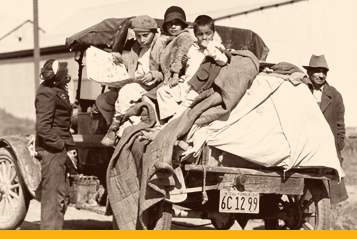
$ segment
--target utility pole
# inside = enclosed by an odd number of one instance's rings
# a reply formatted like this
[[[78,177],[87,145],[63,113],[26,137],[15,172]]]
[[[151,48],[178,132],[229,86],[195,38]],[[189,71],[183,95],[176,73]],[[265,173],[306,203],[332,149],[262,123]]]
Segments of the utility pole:
[[[35,85],[35,92],[36,92],[39,86],[40,82],[39,78],[40,72],[39,73],[40,63],[40,54],[39,41],[39,37],[38,10],[38,0],[33,0],[33,13],[34,19],[33,23],[34,29],[33,27],[34,37],[34,69],[35,79],[34,77]]]

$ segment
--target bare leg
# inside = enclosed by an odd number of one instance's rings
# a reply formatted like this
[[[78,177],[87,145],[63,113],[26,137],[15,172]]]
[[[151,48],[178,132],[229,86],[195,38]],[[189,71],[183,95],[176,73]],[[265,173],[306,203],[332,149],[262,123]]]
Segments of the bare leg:
[[[158,125],[163,125],[164,123],[164,122],[159,120],[158,113],[157,105],[148,97],[144,95],[142,97],[142,102],[145,102],[150,104],[153,108],[155,112],[156,123],[157,122],[160,124]]]

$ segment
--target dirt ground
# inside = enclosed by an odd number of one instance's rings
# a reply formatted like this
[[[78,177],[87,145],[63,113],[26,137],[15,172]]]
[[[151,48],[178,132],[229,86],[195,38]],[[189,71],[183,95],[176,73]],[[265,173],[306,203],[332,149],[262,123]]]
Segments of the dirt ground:
[[[353,186],[347,185],[347,190],[349,195],[349,199],[346,201],[338,205],[337,206],[333,211],[333,224],[332,228],[335,230],[357,230],[357,189],[356,185]]]
[[[65,217],[64,230],[112,230],[112,216],[106,216],[83,210],[79,210],[73,207],[69,207],[66,213]],[[336,230],[353,230],[357,229],[356,223],[357,221],[357,187],[353,186],[346,186],[349,194],[349,199],[335,209],[333,229]],[[178,218],[173,218],[172,230],[215,230],[215,229],[209,220]],[[33,199],[30,204],[29,210],[25,219],[25,220],[18,230],[40,230],[40,203]],[[244,230],[264,230],[264,225],[262,220],[250,220]],[[230,230],[242,230],[238,223],[235,223]]]
[[[78,210],[73,207],[69,207],[66,213],[65,217],[64,230],[112,230],[112,216],[106,216],[83,210]],[[178,218],[174,218],[171,230],[215,230],[215,229],[209,220],[194,219]],[[40,204],[37,200],[32,200],[30,204],[29,210],[26,217],[24,223],[17,229],[22,230],[40,230]],[[248,224],[245,229],[248,230],[264,229],[262,220],[251,220]],[[242,230],[238,223],[235,223],[231,229],[232,230]]]
[[[333,211],[333,224],[332,228],[335,230],[357,230],[357,139],[347,139],[345,149],[341,152],[344,159],[343,164],[343,168],[346,174],[345,180],[349,197],[347,201],[343,202],[336,207]]]

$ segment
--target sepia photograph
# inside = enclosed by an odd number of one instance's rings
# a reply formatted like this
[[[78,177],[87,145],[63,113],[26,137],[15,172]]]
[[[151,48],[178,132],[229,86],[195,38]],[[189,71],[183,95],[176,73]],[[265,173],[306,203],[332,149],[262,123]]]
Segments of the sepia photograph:
[[[0,0],[0,230],[324,230],[357,230],[357,78],[353,71],[357,63],[357,0],[170,0]]]

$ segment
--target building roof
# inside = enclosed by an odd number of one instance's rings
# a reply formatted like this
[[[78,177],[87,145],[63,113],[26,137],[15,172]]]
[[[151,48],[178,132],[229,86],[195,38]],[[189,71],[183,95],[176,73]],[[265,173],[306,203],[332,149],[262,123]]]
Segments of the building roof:
[[[9,32],[18,26],[22,23],[26,21],[26,19],[21,19],[14,17],[5,15],[1,15],[0,18],[0,38],[1,38]]]
[[[25,21],[19,25],[17,26],[13,29],[8,32],[5,35],[1,36],[0,34],[0,41],[4,39],[13,33],[17,31],[21,28],[25,26],[26,24],[30,24],[33,25],[33,21],[29,20],[27,20]],[[46,32],[43,29],[39,28],[40,31],[44,33]]]
[[[33,39],[33,20],[21,20],[13,17],[1,16],[0,19],[0,25],[5,27],[1,28],[0,35],[0,52],[8,52],[19,51],[27,49],[33,49],[34,42]],[[39,28],[40,32],[41,37],[45,32],[43,29]]]

